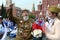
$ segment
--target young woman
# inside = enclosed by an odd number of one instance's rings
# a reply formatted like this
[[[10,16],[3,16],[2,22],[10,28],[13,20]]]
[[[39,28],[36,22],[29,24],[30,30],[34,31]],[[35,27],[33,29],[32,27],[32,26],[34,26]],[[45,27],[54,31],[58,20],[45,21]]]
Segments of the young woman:
[[[60,21],[57,16],[57,15],[60,11],[60,9],[54,6],[50,6],[52,7],[49,7],[48,12],[49,10],[49,15],[48,15],[50,19],[49,18],[48,26],[47,24],[45,35],[46,33],[47,40],[60,40]]]

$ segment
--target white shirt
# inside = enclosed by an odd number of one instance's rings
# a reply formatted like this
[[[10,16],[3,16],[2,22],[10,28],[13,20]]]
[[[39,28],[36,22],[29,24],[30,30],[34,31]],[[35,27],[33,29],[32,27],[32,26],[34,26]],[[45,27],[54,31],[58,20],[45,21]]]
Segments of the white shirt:
[[[46,27],[48,31],[52,29],[51,28],[54,22],[54,19],[50,19],[49,21],[48,19],[49,23],[46,23]]]

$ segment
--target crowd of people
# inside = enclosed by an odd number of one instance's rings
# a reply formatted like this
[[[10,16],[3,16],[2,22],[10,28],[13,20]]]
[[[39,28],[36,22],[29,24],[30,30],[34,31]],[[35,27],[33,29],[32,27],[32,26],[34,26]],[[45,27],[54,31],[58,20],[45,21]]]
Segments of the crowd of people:
[[[5,18],[2,18],[2,16],[0,16],[0,40],[7,40],[8,38],[7,37],[11,38],[12,36],[12,38],[15,37],[16,37],[17,31],[17,25],[13,22],[15,21],[9,20],[9,17]]]
[[[34,23],[33,28],[35,30],[33,31],[33,37],[35,38],[33,40],[60,40],[60,31],[59,30],[60,30],[60,25],[59,24],[60,24],[60,15],[59,15],[60,9],[58,7],[55,6],[52,6],[48,8],[48,16],[47,17],[45,17],[45,21],[44,21],[43,20],[41,21],[41,20]],[[41,24],[44,24],[42,27]],[[43,37],[46,37],[43,39]],[[40,29],[41,31],[39,31]],[[40,24],[40,25],[39,24]],[[42,32],[41,31],[42,31]],[[42,35],[42,36],[41,36]]]
[[[29,13],[29,11],[27,10],[23,10],[22,13],[22,17],[21,17],[19,22],[19,26],[12,20],[9,19],[9,17],[5,18],[2,18],[2,16],[0,16],[0,40],[7,40],[7,37],[12,38],[16,38],[13,40],[60,40],[60,30],[59,32],[60,28],[60,14],[59,16],[60,9],[59,8],[55,6],[52,6],[48,8],[48,15],[43,17],[44,16],[39,15],[41,16],[37,18],[33,20],[33,19],[28,17]]]

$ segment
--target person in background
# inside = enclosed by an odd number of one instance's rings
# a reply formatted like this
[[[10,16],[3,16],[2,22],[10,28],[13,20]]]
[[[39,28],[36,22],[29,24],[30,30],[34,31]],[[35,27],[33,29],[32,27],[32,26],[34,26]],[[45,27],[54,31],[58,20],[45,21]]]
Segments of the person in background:
[[[17,26],[14,21],[11,20],[11,26],[9,27],[10,29],[10,36],[9,34],[10,38],[15,38],[17,34]]]
[[[7,27],[8,30],[7,35],[8,37],[10,35],[10,31],[11,21],[8,16],[5,21],[5,23]]]
[[[49,18],[48,22],[48,26],[47,24],[45,34],[47,39],[48,40],[60,40],[60,20],[58,18],[58,16],[57,16],[60,11],[60,9],[55,6],[50,6],[48,9],[49,13],[48,17],[49,15],[48,20]]]
[[[1,15],[0,18],[0,40],[6,40],[7,33],[7,29],[5,24],[3,23],[3,19]]]
[[[4,18],[3,17],[3,22],[7,27],[7,21],[8,23],[7,19],[8,17]]]

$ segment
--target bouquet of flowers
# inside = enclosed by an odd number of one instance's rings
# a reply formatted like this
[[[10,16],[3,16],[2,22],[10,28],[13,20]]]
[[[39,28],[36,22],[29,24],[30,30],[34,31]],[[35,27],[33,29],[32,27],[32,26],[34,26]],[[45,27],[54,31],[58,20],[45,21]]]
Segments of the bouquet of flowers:
[[[42,37],[42,31],[39,29],[34,30],[31,34],[34,35],[32,36],[37,38]]]
[[[37,38],[42,37],[42,25],[41,27],[42,21],[38,20],[36,21],[35,22],[32,26],[32,28],[33,32],[30,34],[34,35],[32,36]]]

